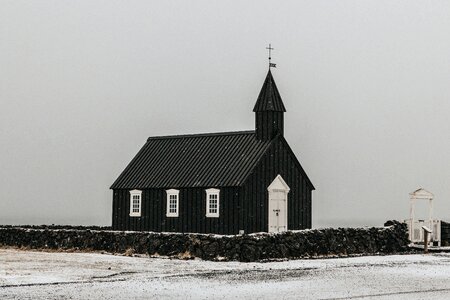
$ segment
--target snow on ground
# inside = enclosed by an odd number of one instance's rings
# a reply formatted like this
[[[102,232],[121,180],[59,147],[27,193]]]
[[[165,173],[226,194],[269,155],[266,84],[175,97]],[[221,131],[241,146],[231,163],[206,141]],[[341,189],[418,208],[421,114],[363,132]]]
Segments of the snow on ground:
[[[332,259],[303,260],[263,263],[216,262],[196,260],[185,261],[165,258],[129,257],[95,253],[76,253],[23,251],[12,249],[0,249],[0,299],[194,299],[386,299],[450,299],[450,254],[378,256]]]

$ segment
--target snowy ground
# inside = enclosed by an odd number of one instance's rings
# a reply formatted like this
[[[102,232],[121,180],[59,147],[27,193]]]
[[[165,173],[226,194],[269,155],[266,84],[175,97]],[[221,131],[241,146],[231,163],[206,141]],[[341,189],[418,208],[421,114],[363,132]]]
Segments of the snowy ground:
[[[9,249],[0,249],[0,299],[165,299],[216,299],[220,298],[247,299],[450,299],[450,254],[383,256],[363,257],[339,259],[299,260],[263,263],[213,262],[197,260],[184,261],[159,258],[114,256],[105,254],[87,253],[59,253],[24,251]]]

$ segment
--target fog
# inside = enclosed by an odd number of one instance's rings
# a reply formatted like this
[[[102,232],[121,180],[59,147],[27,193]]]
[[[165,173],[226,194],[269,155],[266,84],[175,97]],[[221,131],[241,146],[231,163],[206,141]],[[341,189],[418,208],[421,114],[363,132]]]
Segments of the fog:
[[[313,194],[313,227],[380,225],[386,220],[408,218],[410,192],[422,186],[435,194],[435,216],[450,221],[450,1],[185,1],[109,1],[1,1],[0,15],[0,224],[92,224],[107,225],[111,223],[112,193],[108,188],[150,136],[254,129],[253,107],[267,72],[267,44],[273,45],[272,61],[278,65],[273,74],[287,110],[285,117],[285,136],[316,188]]]

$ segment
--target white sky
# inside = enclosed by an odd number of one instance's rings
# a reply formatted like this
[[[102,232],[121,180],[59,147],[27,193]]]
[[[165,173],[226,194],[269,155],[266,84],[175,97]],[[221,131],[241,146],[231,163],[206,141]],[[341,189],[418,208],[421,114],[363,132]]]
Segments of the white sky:
[[[274,48],[273,61],[277,63],[274,76],[286,107],[285,136],[318,190],[313,193],[313,226],[380,225],[387,219],[408,217],[408,193],[422,186],[435,193],[435,215],[450,221],[450,1],[444,1],[207,1],[109,1],[0,1],[0,223],[110,224],[112,192],[108,188],[149,136],[254,129],[252,109],[267,71],[266,45],[271,42]]]

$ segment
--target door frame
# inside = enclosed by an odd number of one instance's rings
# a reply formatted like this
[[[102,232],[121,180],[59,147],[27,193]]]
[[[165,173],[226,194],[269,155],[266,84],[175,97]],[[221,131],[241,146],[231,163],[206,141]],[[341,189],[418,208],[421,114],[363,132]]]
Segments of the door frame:
[[[268,211],[267,209],[268,217],[268,232],[279,232],[288,230],[288,194],[290,190],[289,186],[287,184],[279,173],[272,182],[267,188],[268,192]],[[285,222],[281,225],[278,223],[280,219],[279,218],[273,219],[274,204],[273,199],[276,194],[280,194],[284,196],[285,206],[285,219],[284,217]],[[277,203],[277,207],[278,211],[277,213],[284,213],[279,210],[279,203]],[[284,227],[285,229],[280,231],[280,227]],[[277,225],[273,225],[272,222],[276,222]],[[276,227],[276,229],[273,228]]]

